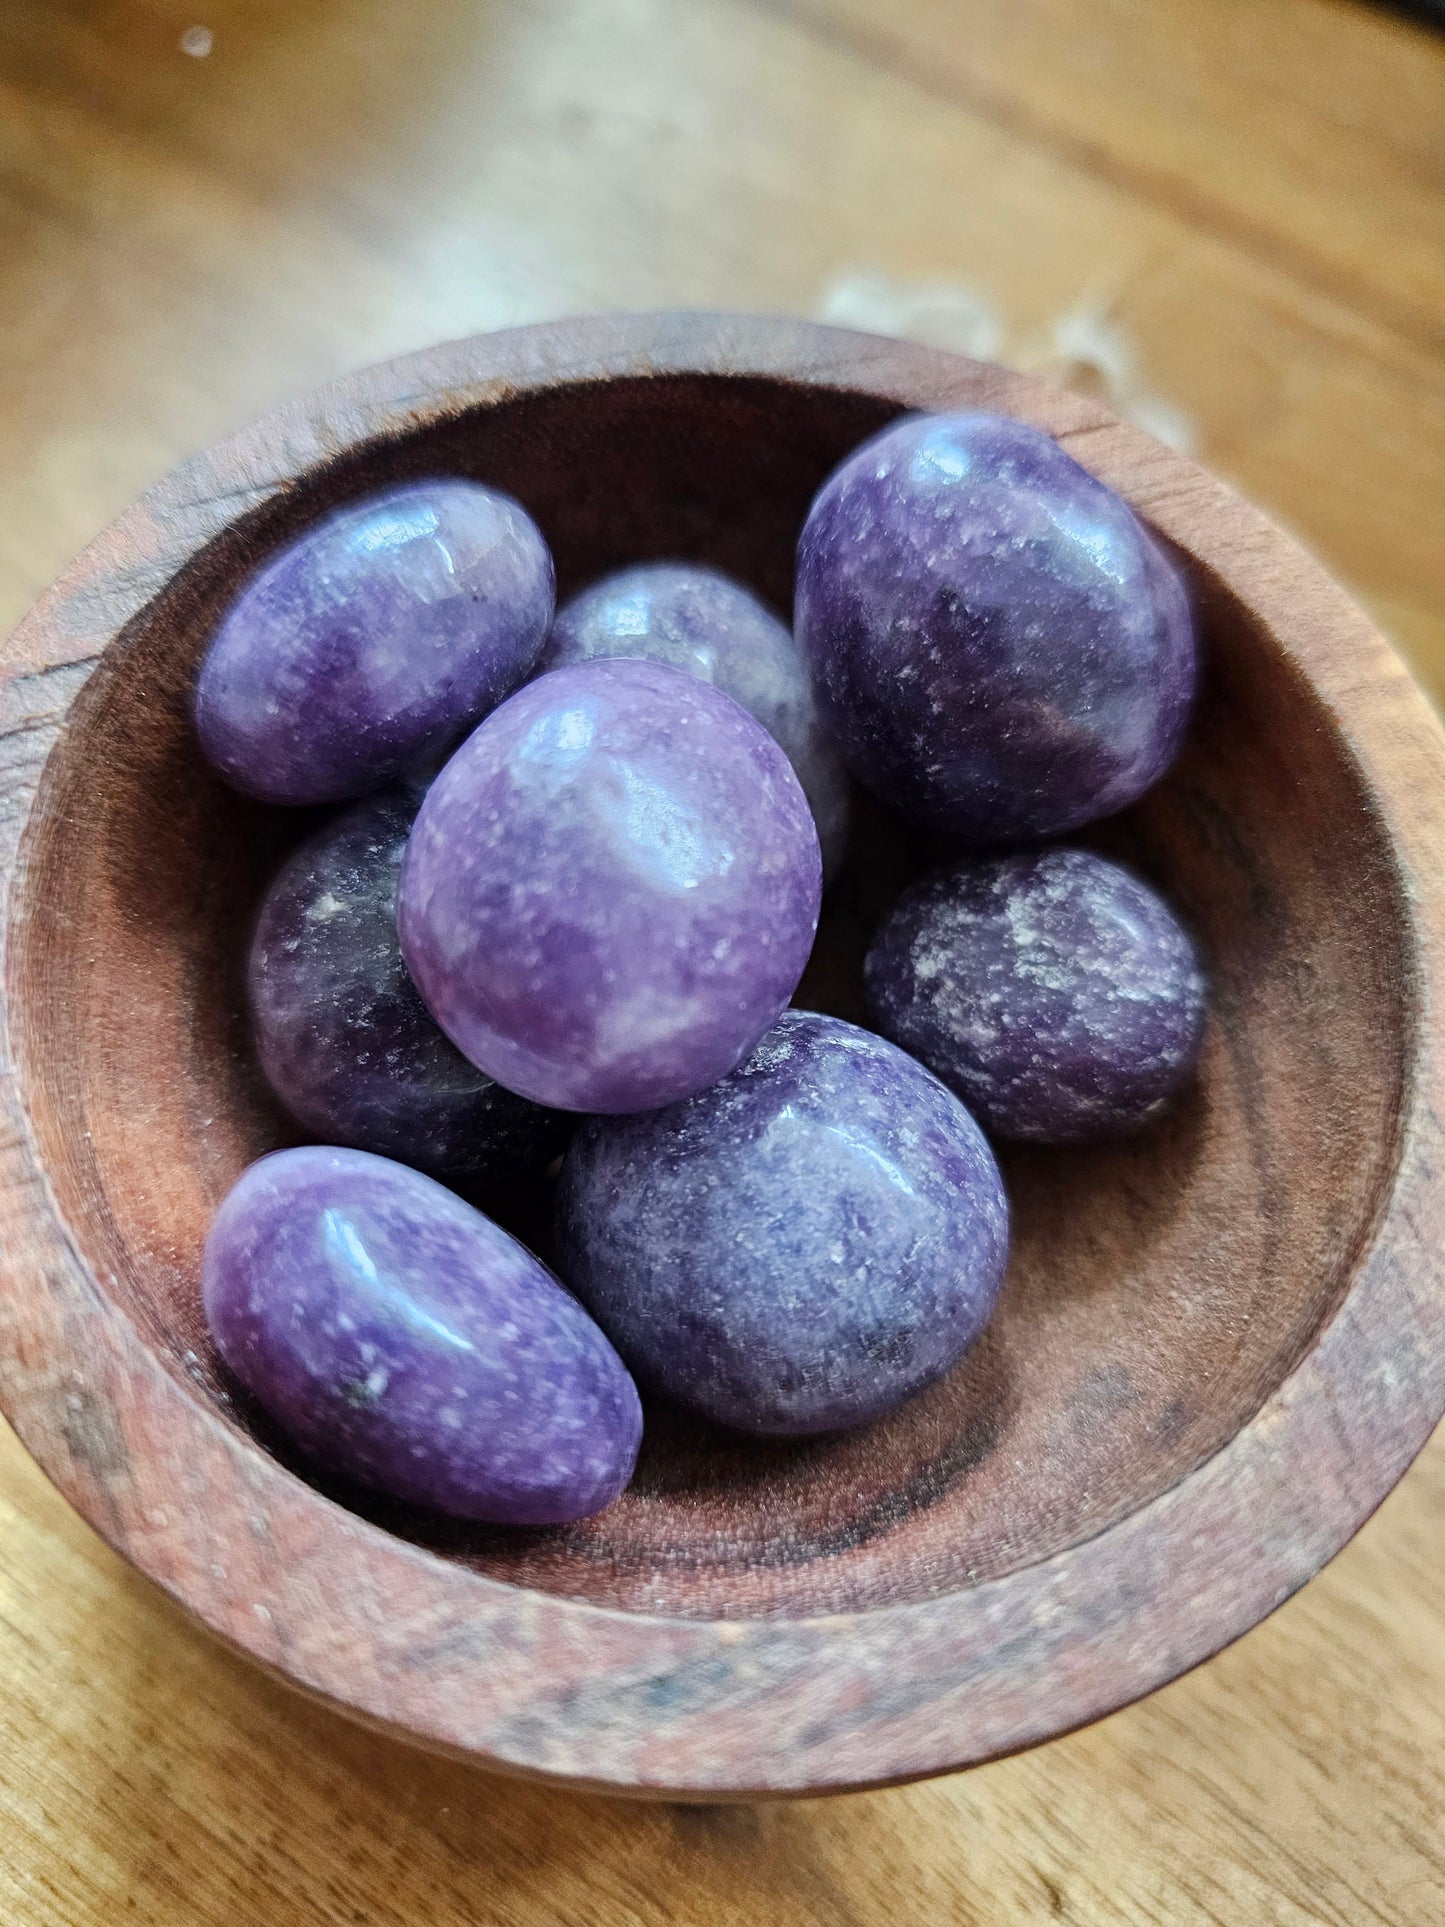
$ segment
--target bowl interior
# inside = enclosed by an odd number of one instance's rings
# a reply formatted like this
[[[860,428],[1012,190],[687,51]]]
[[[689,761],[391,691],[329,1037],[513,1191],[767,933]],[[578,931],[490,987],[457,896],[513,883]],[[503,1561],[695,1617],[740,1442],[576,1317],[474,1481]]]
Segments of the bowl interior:
[[[316,1480],[219,1369],[200,1317],[198,1259],[212,1209],[248,1161],[293,1135],[266,1096],[248,1047],[239,965],[259,890],[304,820],[229,793],[201,762],[189,729],[188,692],[215,617],[258,559],[325,507],[385,481],[436,471],[470,474],[516,493],[553,543],[563,595],[613,565],[659,556],[695,557],[731,571],[786,611],[795,538],[812,492],[841,455],[896,411],[889,401],[770,379],[641,377],[561,387],[429,422],[401,439],[352,450],[230,526],[131,623],[85,689],[47,769],[16,905],[11,997],[26,1011],[19,1075],[58,1205],[95,1276],[178,1380],[311,1482],[405,1536],[503,1579],[629,1609],[711,1615],[813,1614],[936,1596],[1049,1556],[1147,1503],[1232,1438],[1299,1358],[1343,1294],[1393,1172],[1406,1045],[1404,926],[1394,867],[1348,750],[1306,684],[1222,583],[1193,570],[1208,652],[1203,694],[1188,750],[1165,784],[1096,839],[1160,880],[1198,932],[1212,979],[1212,1012],[1200,1075],[1170,1116],[1144,1136],[1094,1149],[1003,1154],[1016,1216],[1015,1253],[997,1322],[953,1375],[888,1420],[856,1433],[803,1442],[750,1444],[654,1406],[635,1485],[605,1516],[568,1528],[521,1532],[463,1528]],[[858,968],[871,927],[905,880],[935,855],[860,797],[854,851],[828,902],[817,951],[797,1001],[864,1021]],[[545,1198],[519,1202],[518,1227],[544,1238]]]

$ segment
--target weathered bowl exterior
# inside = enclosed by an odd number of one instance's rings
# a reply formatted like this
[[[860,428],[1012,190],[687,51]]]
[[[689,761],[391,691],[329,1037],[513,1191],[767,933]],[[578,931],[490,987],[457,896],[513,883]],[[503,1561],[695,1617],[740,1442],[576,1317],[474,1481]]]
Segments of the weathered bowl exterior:
[[[355,1714],[497,1767],[633,1792],[703,1798],[842,1789],[939,1772],[1042,1741],[1147,1693],[1257,1623],[1337,1551],[1401,1475],[1445,1406],[1441,1303],[1445,742],[1427,703],[1366,620],[1297,546],[1213,478],[1083,400],[954,356],[795,323],[666,315],[557,324],[456,344],[359,374],[279,413],[178,470],[90,548],[17,631],[0,672],[0,856],[6,887],[0,1162],[0,1402],[47,1473],[108,1540],[218,1633],[297,1684]],[[469,1532],[313,1482],[220,1371],[200,1319],[197,1256],[211,1210],[245,1162],[283,1137],[248,1053],[238,972],[246,921],[297,820],[234,797],[202,765],[187,720],[196,663],[219,612],[253,563],[321,509],[382,481],[447,469],[516,492],[554,543],[562,593],[623,562],[676,554],[727,568],[786,611],[793,542],[812,491],[840,455],[903,408],[995,407],[1041,425],[1137,506],[1190,570],[1209,658],[1196,731],[1170,780],[1101,839],[1163,881],[1199,933],[1213,976],[1213,1013],[1198,1085],[1154,1133],[1091,1151],[1008,1155],[1020,1235],[997,1325],[951,1378],[876,1428],[802,1445],[750,1446],[655,1411],[635,1488],[601,1519],[547,1532]],[[875,918],[929,853],[868,806],[801,1001],[859,1016],[858,961]]]

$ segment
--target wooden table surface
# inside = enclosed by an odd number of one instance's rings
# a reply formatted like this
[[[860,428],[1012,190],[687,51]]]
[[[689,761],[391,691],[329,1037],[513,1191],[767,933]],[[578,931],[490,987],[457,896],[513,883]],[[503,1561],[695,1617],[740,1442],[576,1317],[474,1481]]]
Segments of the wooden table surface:
[[[7,627],[83,541],[179,457],[294,391],[356,364],[453,334],[577,310],[678,304],[848,314],[976,344],[1111,389],[1294,526],[1364,599],[1437,691],[1445,681],[1445,40],[1339,0],[308,0],[2,0],[0,10],[0,619]],[[0,1917],[8,1927],[341,1923],[858,1927],[858,1923],[1438,1923],[1445,1919],[1445,1436],[1332,1568],[1239,1646],[1147,1702],[1053,1746],[946,1782],[829,1802],[728,1809],[645,1807],[559,1794],[430,1760],[302,1702],[222,1652],[106,1550],[0,1434]]]

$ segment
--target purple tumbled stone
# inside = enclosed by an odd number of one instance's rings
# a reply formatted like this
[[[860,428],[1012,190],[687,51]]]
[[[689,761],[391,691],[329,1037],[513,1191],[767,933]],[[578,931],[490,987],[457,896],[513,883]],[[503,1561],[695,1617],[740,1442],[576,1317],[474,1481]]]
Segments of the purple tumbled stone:
[[[631,1477],[642,1430],[637,1390],[610,1343],[578,1303],[523,1246],[456,1196],[414,1170],[356,1150],[309,1147],[273,1153],[248,1169],[223,1202],[206,1241],[202,1295],[211,1332],[226,1364],[307,1455],[332,1470],[398,1498],[468,1519],[507,1524],[548,1524],[586,1517],[613,1502]]]
[[[492,1196],[543,1164],[564,1145],[572,1121],[505,1090],[461,1055],[433,1021],[403,962],[396,922],[396,895],[402,860],[418,799],[386,792],[353,804],[299,848],[274,879],[261,906],[249,956],[248,985],[257,1051],[271,1087],[295,1116],[324,1141],[354,1146],[416,1165],[478,1194]]]
[[[1022,423],[985,413],[906,418],[858,450],[837,469],[814,501],[799,544],[796,625],[824,717],[855,775],[913,822],[981,845],[1032,839],[1081,825],[1128,805],[1166,770],[1181,743],[1196,683],[1196,641],[1188,598],[1180,574],[1123,500],[1074,461],[1052,438]]]
[[[349,504],[306,530],[257,572],[224,616],[200,669],[195,702],[196,727],[205,756],[234,787],[267,801],[285,804],[323,803],[357,796],[440,759],[470,728],[529,673],[543,642],[554,608],[552,559],[533,521],[511,497],[467,480],[439,479],[398,486]]]
[[[540,663],[545,670],[596,658],[635,657],[664,662],[708,681],[741,703],[783,747],[806,794],[820,835],[825,877],[834,874],[842,859],[847,838],[848,786],[841,760],[821,724],[806,669],[792,633],[762,602],[729,577],[702,565],[664,562],[625,568],[581,592],[558,612]]]
[[[1119,865],[1083,851],[1059,850],[959,862],[926,878],[907,892],[887,917],[867,957],[864,977],[881,1030],[935,1071],[999,1137],[1063,1144],[1123,1132],[1147,1122],[1187,1077],[1197,1057],[1205,1017],[1205,984],[1193,944],[1174,914],[1154,891]]]
[[[883,1414],[948,1370],[979,1334],[994,1308],[1007,1259],[1009,1211],[989,1145],[963,1105],[924,1068],[884,1040],[836,1018],[789,1010],[742,1066],[705,1093],[640,1117],[592,1119],[583,1126],[564,1162],[558,1217],[563,1273],[641,1379],[721,1423],[762,1434],[810,1433],[854,1425]]]
[[[820,905],[820,848],[806,800],[782,750],[740,704],[672,666],[618,658],[559,669],[526,686],[483,723],[437,778],[421,807],[403,865],[398,917],[405,961],[435,1017],[462,1052],[501,1083],[539,1102],[571,1110],[626,1113],[675,1101],[714,1081],[742,1060],[787,1003],[809,955]]]

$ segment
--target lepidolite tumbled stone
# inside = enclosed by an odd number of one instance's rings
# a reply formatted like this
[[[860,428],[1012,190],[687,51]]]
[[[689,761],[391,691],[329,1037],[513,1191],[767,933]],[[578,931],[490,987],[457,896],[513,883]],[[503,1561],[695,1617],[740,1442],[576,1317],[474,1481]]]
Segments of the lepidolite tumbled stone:
[[[819,833],[826,877],[841,863],[847,836],[848,788],[841,760],[821,725],[805,665],[791,632],[750,592],[723,574],[702,565],[660,562],[623,569],[581,592],[559,611],[541,659],[544,670],[595,658],[635,657],[664,662],[708,681],[741,703],[783,747],[807,796]]]
[[[305,531],[259,570],[225,614],[202,665],[195,698],[196,727],[205,756],[234,787],[272,803],[309,804],[353,798],[440,759],[468,729],[530,672],[554,611],[554,579],[550,555],[531,517],[509,496],[463,479],[439,479],[396,487],[349,504]]]
[[[877,1036],[833,1018],[789,1010],[738,1070],[687,1102],[639,1117],[589,1120],[567,1153],[558,1199],[563,1273],[640,1378],[725,1425],[767,1434],[808,1433],[855,1425],[889,1410],[949,1369],[981,1332],[998,1296],[1008,1249],[1008,1209],[988,1143],[962,1104],[919,1064]]]
[[[1066,1143],[1128,1131],[1147,1122],[1186,1078],[1198,1054],[1205,1014],[1205,984],[1193,944],[1175,915],[1152,889],[1119,865],[1083,851],[1061,850],[961,862],[924,879],[901,898],[878,933],[864,967],[869,997],[882,1030],[936,1072],[996,1135],[1045,1143]]]
[[[670,1103],[714,1081],[740,1062],[785,1006],[801,975],[816,930],[821,884],[818,840],[805,797],[781,748],[740,705],[702,681],[662,664],[618,658],[561,668],[527,685],[483,723],[433,783],[419,812],[403,865],[398,918],[405,960],[433,1015],[466,1056],[511,1090],[562,1109],[622,1113]]]
[[[812,506],[799,543],[796,620],[823,716],[856,776],[912,821],[982,846],[1049,836],[1123,808],[1156,781],[1176,755],[1189,715],[1196,677],[1196,641],[1188,599],[1179,573],[1125,502],[1037,429],[996,415],[965,414],[908,418],[860,448],[827,481]]]
[[[396,922],[396,897],[402,859],[419,799],[387,792],[352,805],[299,848],[278,873],[263,901],[249,954],[248,985],[257,1051],[269,1082],[289,1110],[322,1140],[372,1151],[422,1168],[482,1196],[495,1196],[561,1149],[572,1122],[502,1088],[461,1054],[433,1021],[403,962]]]
[[[225,1199],[209,1233],[203,1260],[203,1299],[211,1332],[226,1364],[310,1457],[333,1470],[398,1498],[470,1519],[510,1524],[548,1524],[585,1517],[612,1503],[631,1477],[641,1435],[641,1408],[631,1378],[600,1329],[543,1265],[500,1228],[416,1170],[355,1150],[309,1147],[275,1153],[250,1167]]]

